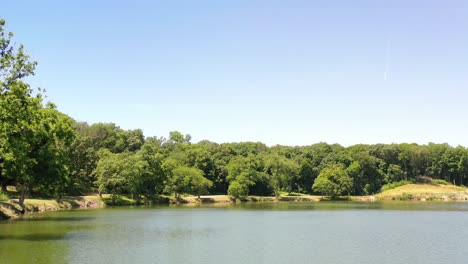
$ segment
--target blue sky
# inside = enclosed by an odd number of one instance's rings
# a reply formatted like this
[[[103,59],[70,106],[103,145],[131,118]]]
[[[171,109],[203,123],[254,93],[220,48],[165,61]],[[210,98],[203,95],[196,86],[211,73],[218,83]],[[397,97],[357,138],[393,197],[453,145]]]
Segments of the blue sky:
[[[125,129],[142,128],[147,136],[167,136],[169,131],[176,130],[191,134],[194,141],[206,139],[217,142],[260,141],[268,144],[305,145],[322,142],[350,145],[359,143],[446,142],[452,145],[468,145],[468,1],[274,1],[239,0],[233,1],[7,1],[1,5],[0,16],[7,20],[7,28],[15,33],[15,41],[25,45],[29,54],[39,62],[37,73],[30,83],[47,89],[47,98],[57,104],[60,110],[80,121],[95,122],[113,122]]]

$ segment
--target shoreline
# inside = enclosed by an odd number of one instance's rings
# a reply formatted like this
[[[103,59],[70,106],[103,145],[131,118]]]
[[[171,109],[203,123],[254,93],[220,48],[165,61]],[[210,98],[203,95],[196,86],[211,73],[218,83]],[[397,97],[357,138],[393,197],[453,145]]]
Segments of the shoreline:
[[[26,214],[76,209],[88,209],[103,208],[107,206],[133,206],[137,205],[135,200],[130,199],[126,197],[120,197],[117,204],[111,205],[109,195],[105,195],[103,198],[97,196],[82,196],[64,197],[61,203],[51,199],[25,199],[25,206]],[[204,195],[199,198],[195,196],[187,196],[176,199],[172,197],[162,197],[161,202],[154,204],[174,204],[194,206],[202,204],[221,204],[283,202],[310,202],[333,201],[323,196],[305,195],[276,197],[272,196],[250,196],[245,199],[236,201],[227,195]],[[424,192],[419,193],[399,191],[392,193],[385,192],[373,195],[361,196],[344,196],[335,201],[350,202],[364,202],[362,203],[393,201],[418,202],[468,202],[468,191],[460,191],[448,193]],[[0,201],[0,221],[14,219],[21,217],[21,208],[16,199],[10,199],[8,200]]]
[[[38,213],[50,211],[57,211],[75,209],[83,209],[102,208],[106,206],[99,196],[75,196],[71,197],[64,197],[60,203],[53,199],[25,199],[25,214]],[[21,208],[18,203],[18,199],[9,199],[4,201],[0,201],[0,220],[6,220],[15,219],[21,217]]]

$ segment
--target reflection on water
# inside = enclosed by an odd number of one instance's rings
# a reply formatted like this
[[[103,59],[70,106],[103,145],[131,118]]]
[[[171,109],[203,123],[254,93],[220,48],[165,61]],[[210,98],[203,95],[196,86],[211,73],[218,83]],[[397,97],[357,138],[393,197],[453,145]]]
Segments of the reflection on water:
[[[27,222],[34,221],[42,221],[40,222],[49,221],[55,222],[64,221],[70,221],[74,222],[81,221],[88,221],[96,219],[93,217],[85,217],[81,216],[71,217],[53,217],[46,215],[39,214],[37,215],[26,215],[25,217],[14,220],[17,222],[20,221],[29,221]]]
[[[377,210],[381,209],[388,210],[410,210],[433,211],[468,211],[468,203],[462,202],[455,203],[439,202],[412,202],[390,201],[386,201],[384,202],[376,202],[372,203],[358,202],[319,202],[315,203],[297,202],[281,202],[259,203],[238,204],[233,206],[225,205],[228,208],[234,209],[239,208],[239,209],[262,210],[351,210],[362,209]]]
[[[60,240],[64,239],[64,234],[46,234],[42,233],[44,234],[24,234],[20,235],[16,234],[10,235],[6,235],[0,234],[0,240],[15,240],[36,241],[41,241],[56,240]]]
[[[422,203],[412,202],[360,203],[350,202],[282,203],[255,203],[231,205],[211,205],[200,207],[179,206],[128,208],[111,208],[94,210],[68,211],[29,215],[20,221],[0,222],[0,263],[216,263],[410,263],[465,263],[468,250],[464,245],[468,243],[468,203]]]

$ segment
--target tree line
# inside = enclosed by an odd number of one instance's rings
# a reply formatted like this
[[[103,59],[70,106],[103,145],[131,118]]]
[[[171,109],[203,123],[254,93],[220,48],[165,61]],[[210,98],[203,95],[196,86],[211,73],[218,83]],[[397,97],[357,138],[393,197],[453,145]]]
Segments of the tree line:
[[[444,180],[457,185],[466,185],[468,180],[468,149],[462,146],[454,147],[447,144],[362,144],[346,147],[336,144],[319,143],[307,146],[268,146],[260,142],[217,143],[204,140],[194,144],[189,136],[173,130],[167,137],[145,137],[141,129],[125,130],[112,123],[89,124],[77,121],[60,112],[53,103],[44,104],[42,90],[32,88],[25,79],[33,75],[37,64],[24,51],[24,47],[12,45],[13,34],[4,30],[5,21],[0,19],[0,182],[3,192],[7,192],[7,186],[14,186],[21,206],[27,196],[55,197],[59,199],[65,195],[81,195],[93,193],[110,193],[114,197],[129,195],[138,201],[147,202],[156,201],[162,194],[179,196],[183,194],[227,194],[237,199],[252,195],[279,195],[283,192],[289,193],[324,194],[334,197],[342,195],[367,195],[379,192],[384,185],[402,181],[411,181],[423,176]]]

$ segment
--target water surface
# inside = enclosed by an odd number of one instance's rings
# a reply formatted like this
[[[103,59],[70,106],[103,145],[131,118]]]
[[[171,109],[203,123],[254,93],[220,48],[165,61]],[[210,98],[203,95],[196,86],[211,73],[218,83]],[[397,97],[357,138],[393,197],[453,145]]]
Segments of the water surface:
[[[0,222],[0,263],[201,263],[322,263],[414,263],[467,263],[468,249],[468,203],[345,203],[290,203],[256,203],[231,206],[124,208],[66,211],[29,215],[23,220]]]

